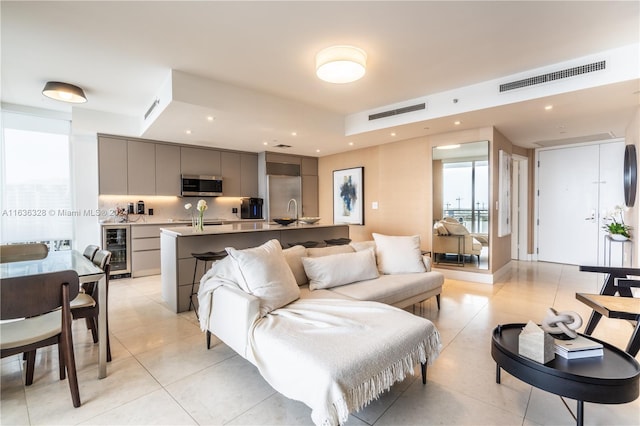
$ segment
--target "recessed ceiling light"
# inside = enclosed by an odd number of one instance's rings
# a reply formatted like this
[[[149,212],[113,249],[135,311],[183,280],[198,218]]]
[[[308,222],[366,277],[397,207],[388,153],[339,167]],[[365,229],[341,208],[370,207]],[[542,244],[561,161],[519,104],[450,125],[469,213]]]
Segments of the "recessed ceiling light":
[[[349,146],[353,146],[355,144],[353,142],[349,142],[348,144]]]
[[[553,105],[548,105],[543,108],[548,111],[548,110],[552,110],[553,109]]]
[[[214,117],[212,116],[207,116],[207,120],[211,122],[212,121],[214,121]]]
[[[191,130],[188,129],[184,132],[187,134],[191,134],[192,133]]]
[[[319,153],[320,151],[320,149],[316,149],[316,153]]]
[[[455,126],[456,124],[456,126],[461,124],[461,121],[457,120],[459,121],[455,121],[454,124]]]
[[[267,143],[269,142],[265,141],[264,140],[263,145],[267,146],[269,144]]]
[[[397,135],[395,134],[397,133],[393,132],[389,134],[391,135],[390,136],[394,137]]]
[[[293,136],[297,136],[297,131],[296,133],[295,131],[290,134]]]

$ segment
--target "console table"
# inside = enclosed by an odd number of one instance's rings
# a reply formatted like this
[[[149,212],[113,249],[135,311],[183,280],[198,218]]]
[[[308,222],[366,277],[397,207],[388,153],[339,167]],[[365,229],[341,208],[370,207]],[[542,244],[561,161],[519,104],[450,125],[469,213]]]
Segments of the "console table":
[[[627,353],[605,342],[588,337],[603,344],[604,356],[569,360],[559,356],[544,365],[518,354],[519,335],[525,324],[501,324],[493,330],[492,337],[491,354],[496,363],[496,383],[500,383],[500,372],[502,368],[515,377],[535,387],[560,396],[577,399],[576,425],[583,426],[584,402],[611,404],[619,404],[633,401],[639,396],[640,386],[640,364]]]

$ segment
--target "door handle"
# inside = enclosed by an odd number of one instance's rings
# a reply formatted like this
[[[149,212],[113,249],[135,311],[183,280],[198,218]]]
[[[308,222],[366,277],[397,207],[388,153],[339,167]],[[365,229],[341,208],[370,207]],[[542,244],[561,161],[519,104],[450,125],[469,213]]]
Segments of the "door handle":
[[[591,216],[587,217],[586,216],[584,220],[591,221],[595,221],[595,211],[594,209],[591,213]]]

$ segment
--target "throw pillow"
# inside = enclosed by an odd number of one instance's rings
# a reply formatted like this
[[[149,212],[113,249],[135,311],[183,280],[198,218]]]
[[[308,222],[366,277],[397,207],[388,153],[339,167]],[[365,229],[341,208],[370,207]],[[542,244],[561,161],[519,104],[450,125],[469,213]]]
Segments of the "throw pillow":
[[[365,280],[377,278],[379,276],[375,260],[375,256],[373,250],[365,250],[358,252],[337,254],[313,258],[309,257],[302,258],[303,265],[306,273],[309,278],[309,290],[325,289]]]
[[[312,257],[317,257],[330,255],[334,254],[345,253],[350,253],[354,252],[354,248],[349,245],[337,245],[335,246],[331,246],[316,248],[311,248],[307,249],[307,256]]]
[[[227,252],[237,265],[240,272],[239,283],[244,290],[260,299],[260,312],[262,316],[295,300],[299,297],[300,291],[293,274],[282,253],[282,249],[279,241],[274,239],[269,241],[258,247],[241,250],[233,248],[226,248]]]
[[[306,248],[300,245],[295,246],[282,250],[286,261],[292,271],[298,285],[302,285],[308,283],[308,277],[306,276],[304,268],[301,259],[306,256]]]
[[[425,272],[425,268],[420,247],[420,239],[419,235],[409,236],[389,236],[373,233],[373,235],[376,245],[376,253],[378,261],[378,267],[383,274],[391,274],[416,273]]]
[[[443,225],[447,230],[450,235],[465,235],[469,234],[469,233],[465,226],[462,224],[456,221],[450,222],[452,221],[446,221]]]
[[[373,241],[363,241],[361,242],[351,242],[350,244],[352,248],[356,251],[361,251],[369,249],[373,249],[375,252],[375,242]]]
[[[442,221],[438,221],[434,226],[437,236],[438,235],[445,236],[450,234]]]

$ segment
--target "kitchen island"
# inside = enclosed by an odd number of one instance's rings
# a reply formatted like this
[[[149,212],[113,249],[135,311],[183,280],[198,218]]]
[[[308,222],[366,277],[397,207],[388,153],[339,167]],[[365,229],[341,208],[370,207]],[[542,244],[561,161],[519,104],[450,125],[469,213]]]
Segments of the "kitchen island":
[[[241,223],[206,226],[203,232],[194,232],[193,228],[188,226],[165,228],[161,228],[161,265],[162,297],[172,310],[176,312],[188,311],[192,285],[194,278],[195,260],[191,253],[213,252],[222,251],[227,247],[233,247],[237,249],[256,247],[272,239],[279,240],[284,249],[294,243],[309,241],[323,242],[327,239],[349,238],[349,225],[339,225],[318,223],[310,225],[300,224],[293,224],[286,226],[264,223],[260,223]],[[205,271],[203,262],[198,262],[198,268],[195,272],[196,291],[200,280]]]

